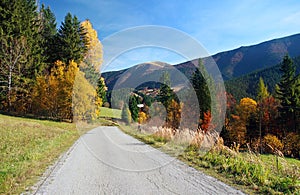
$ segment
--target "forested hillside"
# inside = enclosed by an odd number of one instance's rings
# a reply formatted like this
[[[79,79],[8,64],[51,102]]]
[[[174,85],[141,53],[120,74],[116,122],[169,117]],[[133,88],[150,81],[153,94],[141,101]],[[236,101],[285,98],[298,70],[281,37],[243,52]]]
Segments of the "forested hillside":
[[[280,70],[280,64],[264,69],[255,71],[245,75],[225,81],[226,91],[231,94],[237,99],[241,99],[244,97],[248,97],[255,98],[257,95],[257,89],[260,76],[264,80],[271,94],[275,94],[275,86],[279,81],[282,74]],[[300,57],[293,58],[296,68],[297,75],[300,71]]]

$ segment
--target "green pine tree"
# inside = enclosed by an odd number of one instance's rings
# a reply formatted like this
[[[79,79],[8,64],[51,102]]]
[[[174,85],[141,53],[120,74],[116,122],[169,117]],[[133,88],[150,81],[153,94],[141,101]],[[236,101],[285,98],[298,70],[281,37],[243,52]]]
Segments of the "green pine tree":
[[[175,98],[173,90],[171,89],[171,85],[170,76],[168,72],[163,72],[160,78],[160,83],[161,83],[159,92],[158,96],[158,100],[166,107],[164,108],[168,108],[171,103],[172,99],[174,99]]]
[[[131,97],[130,95],[129,102],[129,108],[131,113],[132,119],[133,121],[137,122],[138,119],[139,109],[137,106],[139,102],[138,100],[138,96],[132,95]]]
[[[51,10],[50,7],[46,7],[46,9],[44,4],[42,4],[40,11],[41,26],[42,30],[41,29],[41,34],[44,40],[42,45],[44,49],[45,61],[48,63],[53,63],[58,59],[55,59],[55,54],[56,50],[55,49],[56,45],[55,41],[55,37],[57,34],[57,27],[56,18],[54,14]]]
[[[204,118],[204,113],[208,111],[211,111],[211,97],[209,89],[209,84],[213,84],[211,82],[211,80],[207,73],[203,63],[201,59],[199,61],[199,66],[196,70],[192,76],[191,81],[197,96],[199,104],[200,114],[200,119],[203,120]]]
[[[34,0],[14,0],[16,1],[3,0],[0,4],[0,68],[1,76],[0,74],[1,95],[2,109],[14,112],[26,112],[26,110],[30,105],[30,89],[36,77],[44,68],[44,64],[43,49],[41,45],[43,39],[40,33],[40,21],[38,15],[36,3]]]
[[[160,79],[161,84],[158,96],[157,95],[158,101],[159,101],[163,104],[167,112],[165,123],[166,121],[165,126],[175,129],[179,127],[180,121],[180,115],[181,115],[179,99],[178,98],[171,87],[171,82],[170,77],[168,72],[163,72]]]
[[[280,82],[278,83],[278,87],[276,92],[277,96],[280,101],[281,106],[279,109],[280,116],[282,121],[281,122],[286,129],[286,130],[290,131],[292,130],[296,131],[297,126],[296,121],[297,121],[296,117],[296,112],[298,108],[299,104],[299,82],[299,78],[296,74],[296,67],[292,60],[289,56],[286,55],[283,59],[282,63],[281,64],[280,71],[282,72],[282,76]]]
[[[79,21],[77,17],[72,15],[71,13],[68,13],[65,17],[64,21],[61,25],[56,39],[58,44],[57,51],[57,60],[62,60],[62,61],[67,63],[71,60],[73,60],[78,63],[81,62],[87,50],[86,44],[85,33],[83,27],[81,26]]]

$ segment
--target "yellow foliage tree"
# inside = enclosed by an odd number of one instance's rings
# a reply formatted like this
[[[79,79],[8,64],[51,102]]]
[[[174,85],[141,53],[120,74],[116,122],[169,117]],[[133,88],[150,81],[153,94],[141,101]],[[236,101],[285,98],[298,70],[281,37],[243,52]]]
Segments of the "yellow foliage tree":
[[[252,114],[256,112],[257,108],[257,102],[254,100],[250,98],[246,97],[246,98],[241,99],[240,103],[237,107],[237,115],[231,115],[231,123],[227,128],[229,132],[230,139],[238,144],[243,145],[246,141],[245,139],[246,135],[246,126],[248,122],[248,120],[251,115]]]
[[[257,108],[257,102],[254,100],[250,98],[246,97],[247,98],[242,98],[239,105],[238,106],[239,116],[240,114],[241,119],[245,121],[246,122],[251,114],[255,112]]]
[[[167,108],[167,118],[166,123],[167,121],[167,127],[169,127],[173,129],[177,129],[179,127],[181,119],[181,113],[182,105],[173,99],[172,99],[170,104]]]
[[[36,84],[33,90],[33,113],[36,115],[49,118],[63,120],[72,120],[73,116],[72,111],[72,94],[75,77],[79,70],[77,65],[74,61],[70,61],[68,65],[60,61],[56,61],[48,76],[38,76]]]
[[[98,38],[97,32],[93,27],[90,21],[88,20],[86,20],[82,22],[81,25],[85,32],[85,37],[88,43],[87,44],[87,52],[83,62],[79,65],[84,67],[88,66],[92,66],[93,67],[95,71],[99,72],[101,63],[102,63],[103,57],[102,45]]]
[[[95,89],[86,79],[83,72],[79,71],[79,72],[76,77],[73,90],[73,108],[74,120],[77,121],[82,120],[87,121],[96,119],[99,116],[100,112],[100,108],[102,105],[102,99],[98,97]]]

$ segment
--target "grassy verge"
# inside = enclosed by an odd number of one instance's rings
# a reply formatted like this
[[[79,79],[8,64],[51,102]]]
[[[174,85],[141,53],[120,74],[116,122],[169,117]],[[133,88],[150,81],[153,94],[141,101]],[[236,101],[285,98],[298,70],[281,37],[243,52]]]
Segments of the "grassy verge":
[[[79,136],[75,124],[46,121],[20,118],[0,115],[0,190],[0,194],[19,194],[35,183],[39,177],[43,174],[47,167],[57,159],[61,153],[67,150]]]
[[[249,194],[300,194],[300,161],[295,159],[277,157],[273,155],[259,155],[247,152],[245,153],[240,153],[225,147],[221,144],[204,155],[199,153],[198,149],[191,146],[186,148],[177,158],[183,161],[189,165],[210,175]],[[171,155],[173,154],[172,149],[168,147],[166,152],[164,145],[168,142],[165,139],[156,135],[146,135],[137,131],[132,129],[132,127],[125,126],[121,126],[121,129],[126,133],[142,141]],[[173,151],[178,150],[178,146],[174,145]]]
[[[202,156],[198,153],[197,149],[190,147],[179,158],[194,167],[202,170],[206,170],[210,173],[223,181],[230,181],[228,182],[250,194],[300,194],[300,161],[293,159],[277,157],[273,155],[259,155],[248,153],[230,153],[225,150],[213,150]]]

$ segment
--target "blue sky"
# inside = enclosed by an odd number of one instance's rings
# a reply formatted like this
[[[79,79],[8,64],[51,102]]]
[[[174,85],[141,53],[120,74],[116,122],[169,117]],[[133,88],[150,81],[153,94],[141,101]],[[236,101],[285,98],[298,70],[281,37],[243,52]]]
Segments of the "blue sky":
[[[206,50],[209,55],[243,46],[255,44],[268,40],[282,37],[293,34],[300,33],[300,1],[296,0],[287,0],[283,1],[275,0],[210,0],[212,1],[200,0],[40,0],[40,2],[50,6],[52,10],[55,14],[59,25],[68,11],[74,14],[81,20],[89,19],[97,31],[101,41],[113,34],[125,29],[143,25],[157,25],[170,27],[179,30],[196,39]],[[168,51],[162,52],[161,48],[141,48],[134,50],[128,51],[120,56],[115,65],[111,65],[107,70],[112,70],[121,69],[145,61],[165,61],[174,64],[185,60],[183,57],[173,52]]]

